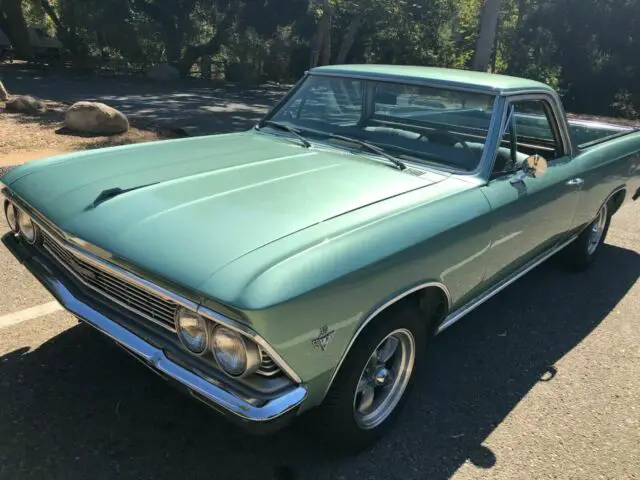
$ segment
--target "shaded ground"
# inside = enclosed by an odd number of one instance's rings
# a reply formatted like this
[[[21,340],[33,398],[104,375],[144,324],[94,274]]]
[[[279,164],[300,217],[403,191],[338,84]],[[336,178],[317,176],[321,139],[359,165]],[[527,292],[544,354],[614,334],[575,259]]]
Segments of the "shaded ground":
[[[282,480],[337,479],[469,480],[474,479],[603,479],[622,480],[635,479],[640,471],[640,330],[637,325],[640,308],[640,235],[636,227],[640,219],[640,204],[624,207],[613,221],[608,242],[594,268],[582,274],[570,274],[552,260],[541,266],[435,339],[428,357],[430,364],[397,428],[370,451],[345,459],[322,451],[314,442],[315,433],[303,422],[272,437],[249,437],[194,400],[178,393],[89,327],[81,326],[64,312],[0,329],[0,479],[87,478],[175,479],[187,476],[194,478]],[[0,249],[0,285],[3,291],[2,311],[10,313],[51,299],[4,249]],[[0,219],[0,234],[7,229]]]
[[[434,340],[428,359],[427,376],[418,384],[397,428],[371,450],[353,458],[341,458],[320,450],[313,441],[315,436],[304,421],[272,437],[248,437],[197,402],[178,393],[90,328],[81,326],[66,313],[58,313],[0,330],[0,479],[173,478],[257,479],[264,480],[347,479],[459,480],[482,479],[635,479],[640,471],[640,329],[637,322],[640,309],[640,231],[640,202],[617,213],[599,261],[584,274],[569,274],[553,260],[531,272]],[[152,97],[150,116],[160,120],[187,110],[213,130],[238,129],[249,126],[278,94],[263,90],[248,94],[244,104],[240,92],[199,87],[149,87],[140,82],[127,85],[118,80],[22,79],[14,72],[9,78],[0,70],[11,93],[31,93],[45,98],[82,99],[104,88],[105,94],[128,109]],[[0,316],[52,300],[49,296],[4,249],[0,247]],[[0,219],[0,236],[7,231],[4,219]]]
[[[142,128],[149,124],[160,126],[190,127],[199,134],[222,133],[250,128],[272,106],[285,94],[288,88],[271,85],[260,87],[216,87],[212,84],[198,80],[184,80],[172,83],[156,83],[133,77],[101,77],[97,76],[75,77],[63,74],[42,74],[19,65],[0,65],[0,76],[10,94],[29,94],[40,98],[70,103],[82,100],[100,101],[120,110],[127,115],[134,124]]]

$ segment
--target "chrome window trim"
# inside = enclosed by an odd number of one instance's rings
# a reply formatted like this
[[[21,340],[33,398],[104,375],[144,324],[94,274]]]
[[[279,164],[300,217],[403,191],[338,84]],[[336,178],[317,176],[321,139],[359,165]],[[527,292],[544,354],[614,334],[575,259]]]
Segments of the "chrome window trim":
[[[321,402],[328,392],[332,384],[349,352],[367,325],[381,313],[392,305],[411,294],[420,290],[430,287],[436,287],[443,291],[447,299],[447,312],[453,306],[452,297],[449,290],[442,282],[431,281],[430,282],[422,283],[400,293],[379,306],[360,323],[355,333],[348,344],[335,368],[324,392],[322,398]]]
[[[314,76],[350,78],[375,82],[383,82],[404,84],[437,88],[444,88],[452,90],[470,93],[476,93],[494,96],[503,94],[503,91],[490,87],[474,87],[467,84],[447,83],[422,78],[414,76],[392,75],[387,76],[379,74],[364,74],[346,71],[342,72],[334,72],[312,71],[308,71],[308,76]]]
[[[104,269],[126,281],[133,283],[145,290],[166,300],[174,302],[180,306],[187,308],[214,321],[240,333],[262,347],[276,364],[292,380],[298,384],[302,383],[301,379],[297,374],[267,342],[256,332],[238,321],[210,309],[146,280],[141,277],[114,264],[107,262],[56,237],[47,227],[52,222],[42,221],[42,215],[9,191],[11,201],[15,202],[18,206],[25,209],[40,228],[49,233],[49,236],[63,248],[98,268]],[[146,315],[142,315],[105,294],[106,297],[145,319],[150,319]],[[63,238],[73,238],[60,229],[56,227],[56,231],[61,232]],[[168,331],[176,332],[165,326]],[[57,260],[64,265],[56,255]]]
[[[503,132],[507,125],[509,106],[516,102],[532,100],[541,100],[545,102],[549,105],[557,133],[560,135],[564,156],[568,156],[571,161],[575,155],[575,148],[568,130],[568,125],[562,105],[557,95],[551,92],[543,90],[531,89],[502,94],[502,112],[500,116],[500,125],[496,132],[498,137],[494,139],[495,143],[491,149],[492,153],[487,155],[488,159],[485,165],[480,169],[483,175],[483,179],[488,182],[497,156],[498,144],[503,135],[499,132]],[[552,124],[552,130],[555,130]]]

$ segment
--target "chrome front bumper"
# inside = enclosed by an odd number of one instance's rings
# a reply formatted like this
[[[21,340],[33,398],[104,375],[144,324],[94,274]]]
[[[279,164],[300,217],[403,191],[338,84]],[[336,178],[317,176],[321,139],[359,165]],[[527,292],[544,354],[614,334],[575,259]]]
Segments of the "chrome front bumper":
[[[129,353],[164,378],[215,409],[231,420],[250,431],[258,433],[276,430],[287,424],[295,416],[307,393],[303,386],[294,387],[279,396],[257,406],[229,392],[221,385],[214,384],[169,359],[161,349],[149,343],[113,320],[90,304],[90,299],[86,299],[75,293],[72,285],[66,285],[56,273],[56,267],[48,262],[46,258],[21,245],[13,234],[7,234],[2,239],[4,244],[11,252],[54,296],[66,310],[108,336]]]

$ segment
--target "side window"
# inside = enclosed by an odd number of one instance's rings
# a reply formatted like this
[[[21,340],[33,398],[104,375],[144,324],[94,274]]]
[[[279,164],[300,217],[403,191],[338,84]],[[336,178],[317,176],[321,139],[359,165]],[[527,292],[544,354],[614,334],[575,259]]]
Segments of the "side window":
[[[492,175],[494,177],[510,173],[519,169],[526,158],[536,154],[542,156],[549,162],[564,156],[564,151],[555,120],[552,114],[551,106],[544,100],[526,100],[511,103],[508,114],[508,121],[497,153]]]

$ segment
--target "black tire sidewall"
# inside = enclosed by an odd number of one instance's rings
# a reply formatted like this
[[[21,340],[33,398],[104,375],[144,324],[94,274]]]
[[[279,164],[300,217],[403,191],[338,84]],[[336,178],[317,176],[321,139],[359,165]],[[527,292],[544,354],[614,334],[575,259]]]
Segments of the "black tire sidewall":
[[[412,305],[400,305],[379,315],[359,336],[346,357],[323,403],[312,412],[316,423],[319,427],[325,444],[341,451],[358,451],[374,443],[388,431],[397,421],[423,368],[428,336],[427,320],[419,314],[419,309]],[[415,356],[413,368],[409,382],[398,404],[387,418],[378,426],[365,430],[360,428],[354,419],[353,404],[355,391],[364,368],[374,350],[389,333],[402,328],[409,330],[414,337],[415,347]]]
[[[606,223],[600,240],[596,248],[593,252],[589,253],[589,240],[591,230],[597,219],[590,223],[588,227],[584,229],[573,244],[571,249],[568,250],[569,260],[572,266],[578,270],[583,270],[590,266],[597,257],[602,245],[606,240],[612,217],[611,210],[611,206],[608,206]]]

